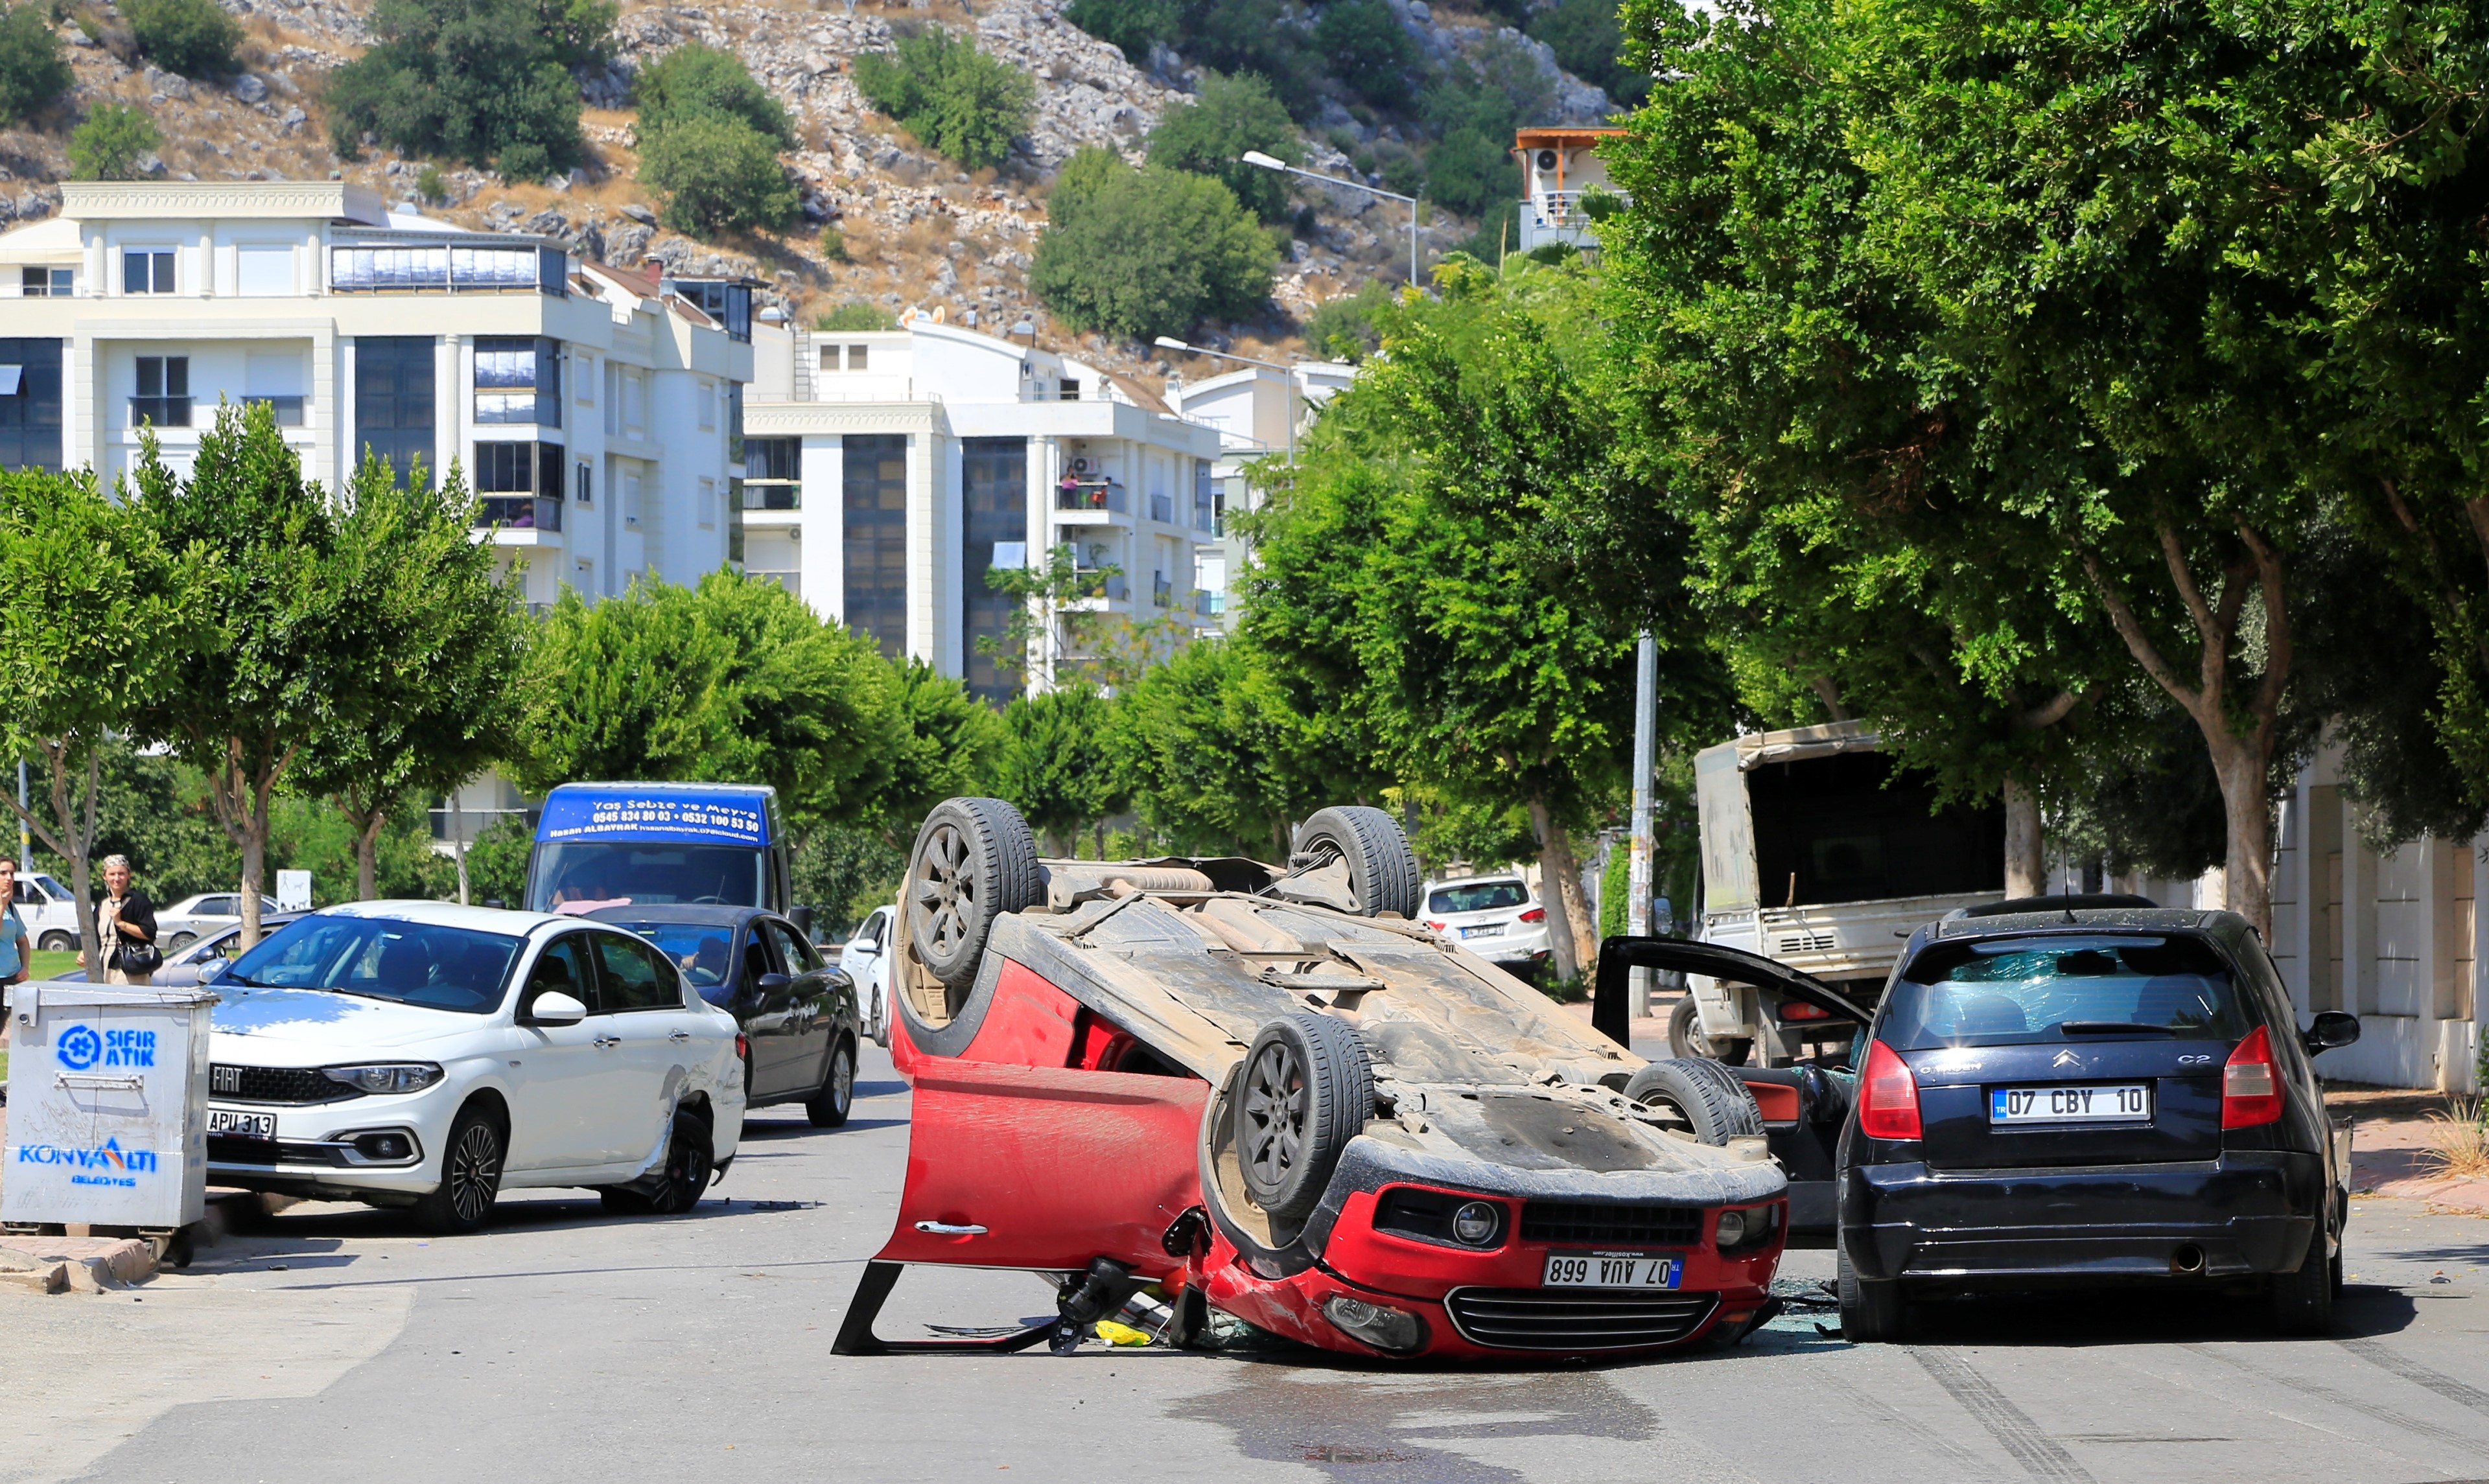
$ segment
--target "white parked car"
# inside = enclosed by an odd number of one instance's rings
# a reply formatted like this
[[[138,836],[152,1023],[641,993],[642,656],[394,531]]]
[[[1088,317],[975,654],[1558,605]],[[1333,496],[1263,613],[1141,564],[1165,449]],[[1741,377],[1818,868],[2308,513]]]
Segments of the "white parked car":
[[[891,929],[898,909],[894,906],[874,909],[840,950],[840,966],[853,985],[869,1037],[885,1048],[890,1044],[890,1011],[888,996]]]
[[[157,911],[157,931],[163,951],[168,955],[179,952],[200,937],[214,934],[241,924],[241,900],[238,892],[197,894]],[[263,913],[272,915],[275,909],[272,901],[263,900]]]
[[[747,1105],[736,1022],[692,991],[668,956],[639,936],[580,918],[406,900],[337,905],[295,920],[207,977],[221,998],[213,1014],[208,1144],[211,1184],[410,1209],[438,1232],[477,1230],[502,1188],[581,1185],[600,1190],[610,1210],[645,1213],[686,1212],[735,1154]]]
[[[14,905],[37,950],[47,952],[72,952],[79,947],[79,929],[73,896],[69,888],[45,873],[19,873],[14,887]]]
[[[1545,911],[1525,879],[1513,872],[1445,880],[1427,885],[1420,915],[1425,926],[1459,939],[1466,949],[1508,970],[1528,977],[1545,966],[1551,952]]]

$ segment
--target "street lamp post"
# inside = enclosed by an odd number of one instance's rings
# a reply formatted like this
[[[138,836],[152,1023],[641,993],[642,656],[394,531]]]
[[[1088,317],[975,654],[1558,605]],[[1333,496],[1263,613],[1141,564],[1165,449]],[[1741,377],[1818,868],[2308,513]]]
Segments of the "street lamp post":
[[[1241,157],[1242,161],[1258,167],[1291,174],[1335,186],[1340,186],[1405,203],[1410,210],[1411,286],[1418,287],[1418,219],[1419,204],[1416,198],[1388,191],[1352,180],[1329,176],[1296,167],[1261,152],[1248,150]]]
[[[1197,346],[1174,337],[1162,335],[1156,338],[1154,343],[1159,348],[1233,360],[1248,364],[1281,371],[1286,380],[1285,398],[1283,404],[1286,421],[1287,451],[1290,463],[1294,463],[1296,454],[1294,403],[1296,399],[1296,384],[1292,368],[1282,364]]]

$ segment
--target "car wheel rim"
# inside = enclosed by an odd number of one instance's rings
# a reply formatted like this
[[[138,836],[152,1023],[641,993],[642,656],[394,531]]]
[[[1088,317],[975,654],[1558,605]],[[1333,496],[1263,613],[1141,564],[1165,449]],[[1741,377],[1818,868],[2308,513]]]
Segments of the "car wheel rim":
[[[1643,1106],[1658,1116],[1663,1130],[1691,1138],[1697,1137],[1694,1122],[1680,1103],[1673,1097],[1664,1093],[1653,1093],[1645,1096],[1641,1100]]]
[[[967,919],[975,907],[975,881],[967,869],[969,853],[967,841],[954,825],[938,825],[928,844],[925,863],[927,873],[916,892],[917,904],[929,912],[929,951],[939,957],[955,953],[967,937]]]
[[[447,1176],[452,1208],[462,1221],[472,1222],[480,1219],[492,1204],[497,1193],[500,1159],[498,1141],[490,1127],[481,1124],[469,1127],[452,1151]]]
[[[843,1113],[850,1104],[854,1080],[854,1066],[850,1057],[843,1047],[835,1058],[833,1075],[835,1106]]]
[[[1291,1047],[1276,1041],[1265,1047],[1249,1069],[1244,1103],[1246,1127],[1243,1155],[1247,1171],[1263,1190],[1276,1190],[1299,1161],[1304,1135],[1306,1090],[1302,1070]]]

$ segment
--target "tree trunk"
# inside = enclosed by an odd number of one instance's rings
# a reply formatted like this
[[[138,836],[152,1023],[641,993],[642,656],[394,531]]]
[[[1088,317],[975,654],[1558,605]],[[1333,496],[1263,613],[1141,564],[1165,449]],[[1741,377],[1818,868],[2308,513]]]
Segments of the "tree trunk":
[[[359,824],[357,840],[357,891],[359,901],[377,899],[376,843],[378,836],[386,824],[386,813],[375,811],[369,816],[367,824],[356,821],[350,813],[347,818]]]
[[[101,983],[100,940],[92,899],[93,870],[92,851],[96,833],[95,820],[100,784],[100,757],[90,750],[82,809],[72,804],[69,779],[68,741],[44,742],[51,801],[59,837],[37,828],[69,863],[80,946],[80,961],[97,983]]]
[[[463,807],[459,787],[453,787],[448,794],[452,816],[452,838],[459,904],[470,905],[470,891],[466,858],[467,842],[464,836],[463,819]]]
[[[2005,822],[2004,865],[2004,894],[2010,899],[2039,896],[2046,892],[2046,874],[2037,793],[2010,776],[2002,783]]]
[[[1532,797],[1528,804],[1529,816],[1540,845],[1541,896],[1548,918],[1548,930],[1556,976],[1560,980],[1578,980],[1588,964],[1595,962],[1595,941],[1585,950],[1583,931],[1588,927],[1587,907],[1583,901],[1577,865],[1566,835],[1555,822],[1543,797]]]
[[[2272,938],[2271,867],[2272,820],[2267,786],[2270,748],[2224,731],[2218,736],[2208,736],[2226,812],[2226,859],[2223,872],[2224,905],[2252,923],[2268,943]]]

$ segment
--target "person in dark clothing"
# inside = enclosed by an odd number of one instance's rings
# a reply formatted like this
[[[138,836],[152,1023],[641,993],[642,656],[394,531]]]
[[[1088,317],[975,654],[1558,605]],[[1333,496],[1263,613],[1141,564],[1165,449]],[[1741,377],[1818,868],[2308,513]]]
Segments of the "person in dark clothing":
[[[107,856],[102,865],[107,895],[97,907],[97,928],[103,944],[106,984],[143,986],[151,984],[153,965],[133,972],[128,966],[134,946],[156,944],[157,926],[152,903],[144,893],[133,886],[131,866],[125,855]]]

